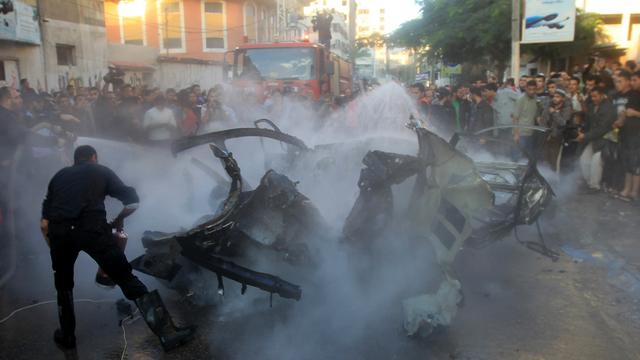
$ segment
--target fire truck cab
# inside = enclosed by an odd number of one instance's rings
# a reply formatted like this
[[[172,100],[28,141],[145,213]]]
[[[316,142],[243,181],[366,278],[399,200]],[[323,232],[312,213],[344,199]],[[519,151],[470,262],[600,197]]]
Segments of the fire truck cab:
[[[230,81],[234,87],[249,91],[255,91],[256,96],[261,100],[271,91],[278,89],[282,91],[286,90],[309,98],[316,101],[327,95],[338,96],[352,86],[352,68],[350,63],[334,55],[321,44],[305,42],[278,42],[276,43],[244,44],[225,54],[223,73],[226,81]]]

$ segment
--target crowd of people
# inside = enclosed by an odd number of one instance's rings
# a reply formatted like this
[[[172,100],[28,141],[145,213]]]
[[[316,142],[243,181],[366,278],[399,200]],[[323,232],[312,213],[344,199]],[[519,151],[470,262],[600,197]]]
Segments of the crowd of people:
[[[492,127],[479,140],[496,144],[495,148],[516,160],[523,152],[559,173],[567,173],[578,167],[584,175],[586,192],[606,191],[625,201],[634,201],[640,198],[640,69],[633,60],[625,63],[597,61],[570,74],[564,71],[511,79],[499,84],[495,76],[467,84],[439,87],[417,83],[408,87],[409,94],[414,98],[419,118],[445,136],[455,133],[473,133]],[[320,125],[335,122],[342,122],[345,128],[356,128],[368,119],[362,119],[358,92],[348,88],[338,97],[326,95],[315,101],[292,88],[272,89],[262,95],[248,89],[239,91],[220,84],[206,91],[196,84],[184,89],[164,89],[134,86],[105,77],[104,87],[67,87],[62,91],[50,93],[33,89],[26,78],[21,80],[19,88],[0,87],[1,148],[0,160],[4,173],[17,144],[26,141],[28,132],[36,163],[46,166],[55,146],[71,146],[77,136],[97,137],[140,143],[161,141],[235,127],[252,126],[254,121],[261,118],[278,120],[289,117],[315,117],[304,121]],[[365,83],[362,93],[380,84]]]
[[[634,61],[627,61],[624,66],[618,62],[597,61],[573,72],[555,72],[548,75],[523,76],[517,80],[509,78],[502,84],[498,84],[494,76],[485,81],[479,80],[471,84],[442,87],[426,87],[420,83],[412,84],[409,89],[416,101],[422,117],[429,124],[445,133],[476,133],[488,128],[494,128],[480,136],[481,143],[491,139],[500,144],[506,144],[511,151],[508,155],[516,160],[522,154],[526,154],[533,160],[543,163],[557,173],[568,173],[577,167],[582,171],[584,191],[591,193],[604,191],[623,201],[636,202],[640,199],[640,69]],[[505,150],[505,146],[496,146],[493,151]]]
[[[12,110],[24,126],[32,129],[38,126],[48,126],[58,132],[65,132],[80,136],[96,136],[128,141],[163,140],[183,136],[193,135],[198,131],[206,128],[215,123],[231,123],[237,121],[234,112],[222,104],[223,91],[221,86],[214,87],[205,95],[197,84],[182,90],[134,87],[126,83],[114,90],[109,85],[101,89],[94,87],[75,87],[70,85],[63,91],[57,93],[37,92],[30,87],[27,79],[22,79],[20,93],[14,90],[14,102]]]
[[[122,83],[115,86],[108,82],[101,88],[68,86],[62,91],[51,93],[33,90],[27,79],[22,79],[19,89],[7,88],[7,108],[22,125],[36,131],[44,127],[58,134],[68,133],[77,136],[99,137],[127,141],[140,142],[173,139],[243,125],[251,126],[258,118],[280,118],[287,110],[283,104],[286,98],[314,110],[313,114],[323,119],[333,109],[344,106],[347,94],[337,98],[326,96],[317,101],[302,95],[295,88],[271,89],[265,94],[258,94],[250,89],[232,92],[225,85],[219,84],[206,91],[196,84],[182,90],[153,88]]]
[[[29,158],[21,161],[23,173],[49,174],[70,163],[75,141],[78,137],[91,137],[143,144],[165,144],[168,140],[236,127],[254,127],[254,121],[262,118],[275,119],[291,118],[319,125],[318,119],[325,118],[335,109],[346,105],[346,96],[336,98],[325,96],[316,101],[293,87],[275,88],[262,95],[252,89],[234,89],[226,85],[219,84],[206,91],[196,84],[183,89],[164,89],[126,84],[118,72],[110,69],[101,87],[77,87],[70,84],[60,91],[50,92],[33,89],[27,79],[22,79],[18,86],[0,86],[0,177],[0,205],[6,206],[9,177],[16,162],[13,158],[21,145],[29,151],[21,152]],[[40,176],[26,176],[33,179]],[[3,214],[0,210],[0,224]]]

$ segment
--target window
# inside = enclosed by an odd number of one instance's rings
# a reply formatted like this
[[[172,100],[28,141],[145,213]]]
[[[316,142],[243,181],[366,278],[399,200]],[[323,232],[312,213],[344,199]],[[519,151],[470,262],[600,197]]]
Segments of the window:
[[[244,34],[247,38],[249,43],[255,43],[257,38],[257,10],[255,4],[251,2],[247,2],[244,6]]]
[[[144,33],[143,22],[141,17],[124,17],[120,19],[122,37],[122,41],[124,44],[135,45],[144,45]]]
[[[120,20],[121,30],[121,35],[122,43],[126,44],[135,45],[145,45],[144,36],[144,23],[142,17],[134,17],[126,16],[128,17],[121,16]]]
[[[225,28],[224,7],[224,3],[220,1],[204,0],[204,22],[203,20],[205,36],[205,49],[225,49]]]
[[[314,50],[313,48],[287,48],[273,49],[265,48],[263,49],[251,49],[243,50],[239,58],[238,65],[235,70],[236,76],[242,79],[285,80],[313,80],[316,76]]]
[[[342,4],[343,8],[345,6],[347,6],[347,0],[342,0]]]
[[[68,66],[72,66],[76,64],[75,57],[75,46],[62,44],[56,44],[56,49],[57,61],[58,65]]]
[[[117,5],[118,18],[119,22],[120,42],[124,44],[135,45],[145,45],[146,43],[145,21],[146,3],[141,0],[121,0]]]
[[[379,11],[380,14],[385,14],[385,9],[384,8],[380,8]]]
[[[182,1],[178,0],[163,0],[159,2],[159,12],[161,15],[161,31],[162,45],[163,49],[172,49],[177,50],[183,48],[183,31],[184,27],[182,9]]]
[[[369,9],[360,9],[359,11],[358,9],[358,14],[361,15],[369,14]]]
[[[606,25],[618,25],[622,23],[622,14],[606,14],[605,15],[601,15],[602,22]]]

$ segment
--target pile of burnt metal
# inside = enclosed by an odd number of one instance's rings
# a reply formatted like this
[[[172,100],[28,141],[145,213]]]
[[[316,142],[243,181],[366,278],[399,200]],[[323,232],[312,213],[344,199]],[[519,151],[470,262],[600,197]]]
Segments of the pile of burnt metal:
[[[431,246],[438,266],[441,270],[440,285],[435,289],[403,300],[404,326],[409,335],[430,333],[434,327],[450,324],[462,299],[461,286],[451,269],[455,256],[465,243],[479,247],[503,238],[517,226],[534,224],[553,196],[553,192],[532,161],[525,164],[504,162],[475,162],[456,148],[456,138],[450,143],[423,128],[414,127],[419,144],[415,155],[386,152],[370,149],[362,160],[363,165],[357,185],[359,194],[343,226],[339,241],[358,247],[371,243],[395,227],[409,229]],[[142,242],[147,252],[132,262],[134,269],[170,281],[183,269],[184,259],[214,273],[218,279],[218,292],[224,292],[224,277],[241,283],[243,294],[248,285],[288,299],[301,300],[302,288],[275,275],[249,269],[248,253],[279,254],[278,259],[294,266],[305,266],[316,261],[307,240],[332,233],[320,212],[286,175],[270,170],[266,172],[255,189],[246,188],[238,163],[227,149],[226,140],[248,137],[269,138],[286,144],[286,159],[291,162],[304,161],[321,147],[311,149],[300,139],[282,132],[274,124],[263,120],[256,123],[256,128],[240,128],[221,131],[179,140],[173,146],[175,153],[201,145],[208,145],[223,165],[230,179],[228,195],[215,214],[186,231],[174,233],[145,232]],[[410,199],[400,221],[394,218],[394,195],[392,187],[413,180]],[[550,256],[556,255],[541,242],[527,242],[527,247]],[[257,128],[259,122],[270,123],[273,129]]]

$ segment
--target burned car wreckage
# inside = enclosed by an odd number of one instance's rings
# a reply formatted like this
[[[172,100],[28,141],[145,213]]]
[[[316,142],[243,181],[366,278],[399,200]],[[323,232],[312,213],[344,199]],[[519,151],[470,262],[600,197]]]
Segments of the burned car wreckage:
[[[227,196],[214,215],[198,221],[194,228],[174,233],[145,232],[142,242],[147,252],[131,262],[135,270],[166,280],[171,280],[180,272],[185,261],[211,271],[217,276],[219,294],[224,292],[224,276],[242,284],[242,294],[249,285],[287,299],[301,300],[301,287],[277,276],[252,270],[244,266],[249,263],[248,254],[276,255],[276,260],[302,267],[310,267],[316,260],[314,246],[308,239],[339,240],[344,247],[361,248],[393,231],[429,244],[438,267],[441,271],[439,284],[435,290],[409,296],[402,301],[405,331],[409,335],[427,335],[436,327],[449,325],[462,300],[461,284],[455,277],[452,265],[456,255],[463,246],[482,247],[503,238],[518,226],[534,224],[553,196],[553,190],[530,159],[526,164],[507,162],[476,162],[456,148],[461,136],[455,136],[449,143],[423,127],[411,126],[418,139],[418,150],[416,156],[375,150],[366,151],[357,184],[359,192],[339,234],[335,234],[311,200],[297,189],[297,184],[284,174],[268,169],[255,189],[250,189],[241,176],[240,166],[226,147],[226,140],[247,137],[269,138],[281,142],[286,150],[284,161],[292,165],[305,159],[305,155],[323,150],[319,145],[311,149],[300,139],[282,132],[269,120],[258,120],[255,128],[237,128],[181,139],[173,144],[174,154],[201,145],[208,145],[224,167],[231,181],[217,176],[217,182],[229,187]],[[404,183],[410,184],[413,179],[408,203],[399,217],[394,209],[394,193],[391,187]],[[555,259],[557,254],[545,246],[541,236],[539,242],[523,242],[528,248]],[[273,129],[257,127],[261,123],[268,123]]]

